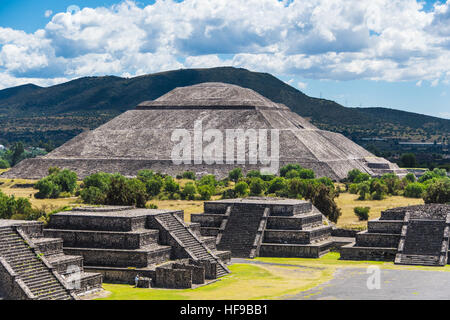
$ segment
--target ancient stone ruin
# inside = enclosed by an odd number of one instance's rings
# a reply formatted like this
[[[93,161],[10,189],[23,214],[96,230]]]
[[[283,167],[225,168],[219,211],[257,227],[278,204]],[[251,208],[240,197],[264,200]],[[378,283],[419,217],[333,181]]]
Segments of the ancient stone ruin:
[[[132,207],[106,207],[88,207],[76,208],[71,211],[59,213],[52,215],[48,228],[43,231],[46,236],[59,237],[64,240],[64,252],[73,255],[80,255],[84,257],[84,267],[91,272],[97,272],[103,275],[104,281],[134,284],[135,275],[155,279],[156,267],[180,259],[191,259],[197,261],[208,262],[215,265],[215,278],[221,277],[229,273],[226,263],[230,261],[230,252],[216,250],[215,243],[211,237],[204,237],[199,234],[199,226],[195,224],[185,224],[182,211],[175,211],[148,209],[136,209]]]
[[[199,223],[201,227],[200,231],[203,236],[215,236],[217,249],[231,251],[232,257],[250,258],[259,257],[298,257],[317,258],[326,253],[333,247],[334,242],[331,236],[332,227],[327,222],[319,211],[308,201],[288,199],[264,198],[251,198],[210,201],[204,203],[204,214],[191,214],[191,221]]]
[[[430,204],[424,205],[395,208],[384,211],[379,219],[368,221],[368,230],[360,232],[356,235],[356,243],[340,247],[341,259],[346,260],[372,260],[393,261],[397,264],[442,266],[448,263],[450,213],[450,205]]]
[[[390,172],[405,176],[406,172],[396,165],[382,158],[377,157],[338,133],[320,130],[284,105],[273,102],[252,90],[229,84],[219,83],[204,83],[193,86],[176,88],[156,100],[142,103],[134,110],[128,111],[96,129],[81,134],[45,156],[37,158],[24,160],[1,176],[7,178],[19,178],[38,179],[47,175],[49,167],[55,166],[73,170],[82,178],[96,172],[120,173],[127,176],[135,176],[140,169],[148,169],[167,174],[175,175],[187,170],[193,171],[198,175],[209,173],[221,178],[227,175],[230,170],[238,166],[243,168],[243,172],[268,167],[259,161],[250,161],[250,155],[260,154],[251,150],[247,144],[243,146],[245,158],[243,163],[238,163],[236,158],[226,162],[228,151],[224,140],[222,151],[217,151],[222,163],[214,162],[210,163],[207,155],[196,155],[196,147],[189,157],[189,163],[174,165],[172,152],[176,144],[172,138],[175,129],[185,129],[194,140],[194,126],[200,119],[202,130],[214,129],[222,134],[225,140],[227,129],[240,129],[248,133],[255,129],[261,138],[267,138],[267,157],[275,156],[279,167],[291,163],[298,163],[304,167],[314,170],[317,176],[326,176],[336,180],[344,179],[350,170],[355,168],[374,176]],[[279,158],[274,152],[271,133],[279,131],[279,143],[274,142],[279,152]],[[199,144],[204,148],[209,145],[206,140]],[[200,163],[194,163],[194,157],[200,158]]]
[[[0,296],[10,299],[21,300],[74,300],[79,295],[101,289],[102,281],[102,276],[98,273],[85,272],[83,268],[83,257],[76,255],[65,255],[63,251],[63,239],[44,237],[43,228],[43,223],[28,221],[0,220]]]
[[[0,220],[0,273],[2,280],[0,284],[0,296],[11,299],[77,299],[78,295],[101,288],[102,280],[109,282],[134,284],[137,275],[140,279],[140,283],[148,283],[156,287],[161,286],[171,288],[187,288],[210,282],[229,273],[227,265],[231,258],[230,252],[216,250],[215,238],[200,236],[200,226],[194,223],[188,225],[183,221],[183,211],[174,211],[103,206],[105,207],[83,207],[52,215],[48,226],[43,230],[43,223],[22,221]],[[67,283],[70,271],[75,267],[81,270],[81,288],[71,289]]]

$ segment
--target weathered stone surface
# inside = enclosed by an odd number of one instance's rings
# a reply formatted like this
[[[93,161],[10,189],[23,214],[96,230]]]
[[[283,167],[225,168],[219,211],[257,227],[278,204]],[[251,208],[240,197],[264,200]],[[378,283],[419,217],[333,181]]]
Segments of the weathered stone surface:
[[[230,129],[279,129],[280,166],[290,163],[298,163],[305,167],[314,170],[317,176],[327,176],[336,180],[346,177],[348,171],[355,168],[373,175],[380,175],[387,172],[393,172],[403,175],[407,173],[385,159],[376,157],[341,134],[320,130],[298,115],[292,112],[284,105],[272,102],[252,90],[225,83],[205,83],[188,87],[177,88],[154,101],[141,103],[135,110],[128,111],[96,129],[81,134],[45,156],[33,159],[26,159],[1,176],[8,178],[41,178],[47,175],[49,167],[56,166],[73,170],[82,178],[93,173],[101,171],[114,173],[118,172],[127,176],[135,176],[140,169],[150,169],[173,175],[189,170],[201,175],[208,173],[223,177],[236,166],[242,167],[244,172],[264,167],[260,164],[249,164],[248,145],[245,150],[246,164],[192,164],[174,165],[171,158],[172,149],[176,143],[171,140],[173,129],[186,129],[192,135],[194,124],[197,120],[202,120],[203,129],[217,129],[226,137],[225,130]]]

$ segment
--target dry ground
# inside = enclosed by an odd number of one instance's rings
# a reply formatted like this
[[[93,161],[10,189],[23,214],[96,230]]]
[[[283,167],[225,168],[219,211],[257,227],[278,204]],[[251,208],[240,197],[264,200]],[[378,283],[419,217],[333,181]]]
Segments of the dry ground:
[[[368,222],[362,221],[358,221],[358,219],[355,215],[353,209],[356,207],[370,207],[370,213],[369,220],[380,217],[382,211],[392,208],[411,205],[424,204],[423,199],[409,198],[401,196],[395,196],[389,197],[383,200],[365,200],[363,201],[357,200],[358,195],[347,193],[341,193],[339,197],[336,200],[338,206],[342,211],[342,216],[339,218],[337,226],[342,227],[356,229],[366,228]]]

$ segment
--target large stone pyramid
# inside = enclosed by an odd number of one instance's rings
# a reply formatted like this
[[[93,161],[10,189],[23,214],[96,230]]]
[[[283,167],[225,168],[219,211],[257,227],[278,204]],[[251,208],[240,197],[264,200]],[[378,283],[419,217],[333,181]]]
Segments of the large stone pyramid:
[[[195,123],[201,119],[203,130],[217,129],[225,135],[226,129],[268,129],[279,129],[279,166],[291,163],[298,163],[307,168],[313,169],[317,176],[327,176],[335,180],[343,179],[351,169],[355,168],[374,176],[389,172],[402,175],[406,172],[385,159],[376,157],[341,134],[320,130],[282,104],[275,103],[252,90],[233,85],[221,83],[203,83],[196,85],[177,88],[155,100],[141,103],[136,109],[124,113],[96,129],[81,134],[45,156],[23,161],[2,176],[10,178],[40,178],[47,175],[48,167],[56,166],[73,170],[81,177],[101,171],[133,176],[141,169],[148,169],[174,175],[190,169],[198,174],[211,173],[223,178],[234,167],[241,166],[244,171],[261,168],[261,164],[250,164],[247,156],[245,164],[188,164],[174,165],[171,156],[175,143],[171,139],[174,129],[185,129],[189,132],[193,132]],[[247,145],[244,153],[249,154],[249,149]]]

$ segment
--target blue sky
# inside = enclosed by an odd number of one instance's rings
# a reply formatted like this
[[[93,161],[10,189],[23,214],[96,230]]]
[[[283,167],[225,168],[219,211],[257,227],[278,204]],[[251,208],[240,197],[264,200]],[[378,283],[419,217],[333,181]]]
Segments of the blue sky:
[[[341,0],[280,1],[276,0],[203,0],[167,1],[67,0],[38,1],[34,0],[1,0],[0,5],[0,89],[30,82],[46,86],[84,76],[103,75],[133,76],[161,71],[183,68],[230,65],[273,74],[309,95],[331,99],[347,106],[380,106],[450,118],[450,1],[381,0],[377,1]]]

